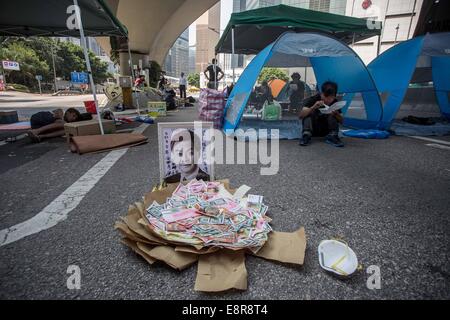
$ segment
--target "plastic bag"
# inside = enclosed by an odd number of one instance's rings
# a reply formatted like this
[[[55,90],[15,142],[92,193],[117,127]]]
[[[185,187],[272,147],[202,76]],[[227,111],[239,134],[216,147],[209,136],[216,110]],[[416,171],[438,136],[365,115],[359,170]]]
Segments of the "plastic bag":
[[[223,125],[223,120],[225,104],[225,93],[212,89],[202,89],[200,95],[199,102],[199,119],[203,121],[213,122],[214,128],[221,129]]]
[[[269,104],[267,100],[264,104],[262,111],[262,120],[267,121],[272,121],[281,120],[282,116],[282,110],[281,106],[277,101],[273,101],[273,102]]]

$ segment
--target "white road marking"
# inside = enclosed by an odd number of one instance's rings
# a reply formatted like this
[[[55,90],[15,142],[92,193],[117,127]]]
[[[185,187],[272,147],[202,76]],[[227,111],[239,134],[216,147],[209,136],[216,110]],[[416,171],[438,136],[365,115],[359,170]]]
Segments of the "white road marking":
[[[448,145],[450,146],[450,142],[436,139],[429,138],[425,137],[415,136],[410,136],[410,138],[412,138],[425,141],[437,143],[441,144]]]
[[[86,195],[111,168],[127,151],[129,148],[115,150],[110,152],[60,195],[35,216],[23,222],[6,229],[0,230],[0,246],[6,245],[28,236],[50,228],[67,219],[69,213],[76,208]],[[133,132],[142,133],[148,126],[148,124],[143,124]]]
[[[146,123],[142,123],[140,126],[133,130],[133,133],[137,133],[142,134],[147,128],[148,126],[149,128],[149,124]]]
[[[432,147],[445,150],[450,150],[450,146],[446,146],[439,144],[426,144],[426,146]]]

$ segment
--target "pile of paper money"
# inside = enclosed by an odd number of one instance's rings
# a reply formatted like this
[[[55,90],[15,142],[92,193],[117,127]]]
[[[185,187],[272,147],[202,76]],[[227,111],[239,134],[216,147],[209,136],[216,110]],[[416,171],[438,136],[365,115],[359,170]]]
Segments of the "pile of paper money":
[[[119,219],[114,226],[121,234],[121,242],[151,264],[162,262],[175,269],[182,270],[196,263],[198,264],[194,289],[198,291],[215,292],[232,289],[247,290],[247,271],[245,265],[246,256],[251,255],[265,259],[291,264],[302,265],[304,261],[306,245],[305,231],[303,227],[293,232],[283,232],[273,231],[269,225],[271,219],[266,215],[268,208],[263,202],[263,197],[258,195],[246,195],[251,187],[243,185],[237,189],[231,189],[228,180],[208,182],[194,180],[186,184],[171,184],[156,187],[144,196],[142,201],[130,205],[127,214]]]
[[[146,217],[152,230],[164,239],[183,243],[232,249],[237,250],[245,248],[252,248],[256,250],[265,244],[268,238],[268,233],[273,230],[268,223],[272,220],[266,215],[268,208],[263,202],[263,197],[258,195],[250,195],[243,197],[239,190],[246,190],[245,186],[237,191],[235,196],[228,192],[221,182],[208,182],[193,180],[185,185],[179,184],[171,196],[162,205],[154,201],[146,210]]]

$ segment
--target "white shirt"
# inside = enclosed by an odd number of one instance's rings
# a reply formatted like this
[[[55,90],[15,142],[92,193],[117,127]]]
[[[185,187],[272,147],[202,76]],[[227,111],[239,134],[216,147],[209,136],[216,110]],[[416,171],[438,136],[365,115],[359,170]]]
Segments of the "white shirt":
[[[187,85],[187,81],[185,77],[183,77],[185,76],[181,77],[179,81],[179,85],[183,85],[185,86]]]

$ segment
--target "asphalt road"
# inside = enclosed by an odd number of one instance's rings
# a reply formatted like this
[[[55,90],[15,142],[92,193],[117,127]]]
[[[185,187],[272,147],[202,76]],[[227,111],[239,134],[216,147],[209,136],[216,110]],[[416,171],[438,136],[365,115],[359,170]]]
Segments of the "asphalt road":
[[[92,95],[79,95],[57,96],[53,96],[49,94],[44,94],[42,95],[17,92],[11,91],[0,92],[0,111],[5,110],[17,110],[20,119],[29,119],[31,115],[38,111],[51,111],[57,108],[61,108],[65,110],[71,108],[84,109],[83,101],[93,100]],[[98,94],[97,97],[100,104],[106,98],[104,94]]]
[[[108,171],[64,221],[51,228],[4,246],[0,247],[0,299],[276,299],[450,299],[450,218],[449,214],[450,200],[450,149],[426,146],[430,142],[394,136],[387,140],[369,140],[345,139],[346,147],[338,150],[316,139],[309,148],[300,148],[297,141],[280,141],[280,172],[273,176],[260,176],[260,165],[217,165],[216,171],[218,178],[229,178],[234,186],[246,184],[252,187],[252,193],[264,195],[274,227],[278,231],[293,231],[303,225],[307,231],[307,249],[304,267],[293,267],[252,257],[247,257],[248,290],[214,294],[194,292],[196,265],[180,273],[160,264],[150,266],[119,242],[119,234],[113,230],[113,223],[127,211],[128,205],[140,199],[158,180],[158,150],[156,125],[152,125],[144,132],[149,138],[149,144],[132,148]],[[71,154],[61,138],[34,146],[25,139],[15,144],[0,146],[0,186],[0,229],[8,228],[37,214],[101,159],[106,154],[80,155]],[[317,249],[320,240],[342,236],[356,253],[365,269],[348,280],[340,280],[324,272],[318,264]],[[81,290],[68,290],[66,286],[68,265],[79,265],[81,272]],[[364,271],[371,265],[379,265],[381,272],[381,290],[369,290],[365,284],[369,275]],[[174,113],[163,121],[184,121],[196,118],[195,109]]]

